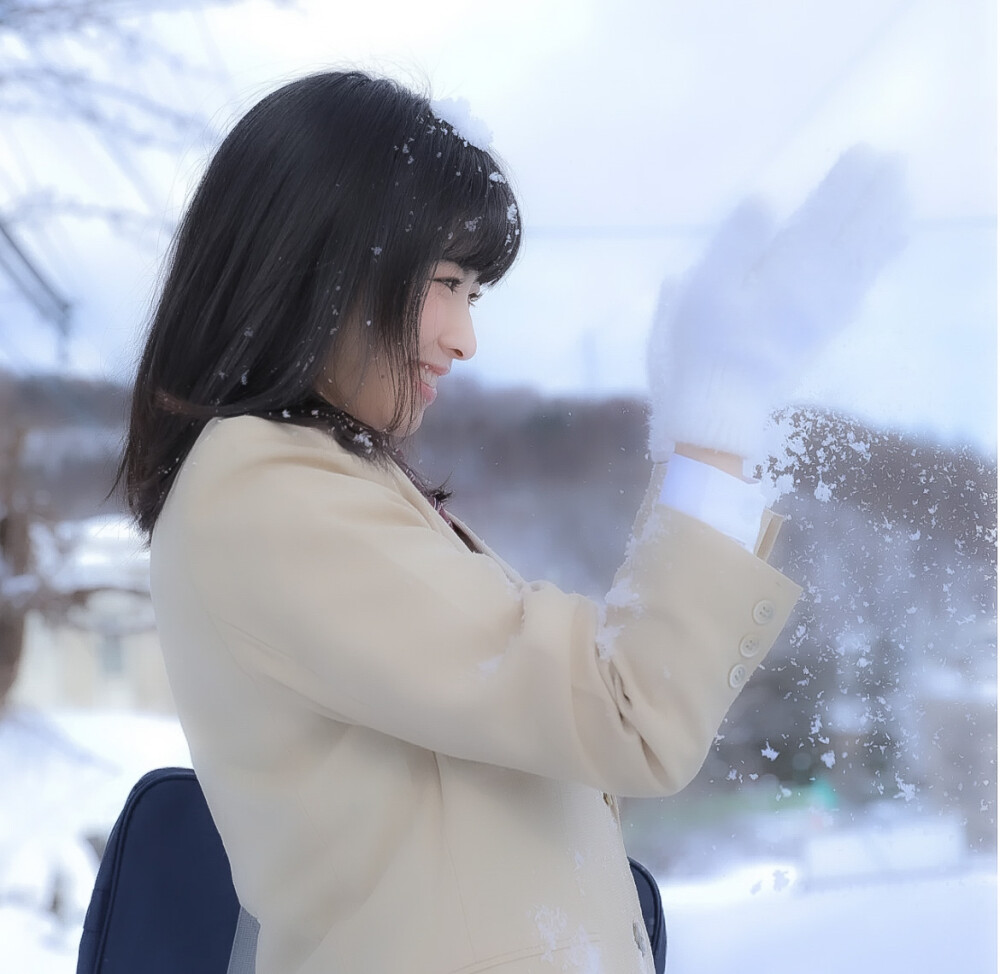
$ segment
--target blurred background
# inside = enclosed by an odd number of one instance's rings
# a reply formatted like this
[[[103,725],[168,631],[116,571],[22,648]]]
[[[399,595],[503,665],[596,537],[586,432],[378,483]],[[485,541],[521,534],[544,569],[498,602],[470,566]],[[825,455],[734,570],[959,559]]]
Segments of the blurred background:
[[[109,492],[122,427],[127,386],[172,230],[214,145],[251,103],[285,80],[316,70],[355,65],[394,75],[439,97],[465,97],[490,128],[522,201],[526,237],[518,268],[476,308],[479,353],[443,390],[410,452],[426,472],[454,489],[453,508],[523,573],[598,597],[608,589],[647,477],[643,405],[645,332],[661,279],[684,274],[730,207],[750,193],[789,213],[848,145],[862,140],[903,157],[917,217],[909,245],[872,290],[861,314],[777,417],[760,473],[789,517],[773,561],[806,586],[806,595],[772,656],[741,696],[695,784],[672,800],[625,802],[627,845],[660,879],[667,907],[671,971],[715,974],[756,956],[767,971],[996,971],[996,7],[990,0],[709,0],[509,0],[502,5],[301,0],[0,0],[0,971],[70,971],[99,853],[131,783],[152,766],[189,762],[159,658],[143,549]]]

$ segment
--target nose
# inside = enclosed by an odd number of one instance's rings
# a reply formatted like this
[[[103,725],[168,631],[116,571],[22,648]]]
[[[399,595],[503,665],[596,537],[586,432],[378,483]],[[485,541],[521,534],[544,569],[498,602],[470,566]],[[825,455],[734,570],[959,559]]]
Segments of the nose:
[[[467,360],[474,356],[477,349],[477,342],[470,308],[466,308],[465,310],[457,313],[448,332],[444,337],[444,343],[449,353],[454,359]]]

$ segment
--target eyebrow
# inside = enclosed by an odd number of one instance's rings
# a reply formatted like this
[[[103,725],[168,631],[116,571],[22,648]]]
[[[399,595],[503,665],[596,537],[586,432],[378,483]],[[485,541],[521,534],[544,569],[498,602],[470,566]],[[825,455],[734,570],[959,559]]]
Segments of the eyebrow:
[[[473,283],[480,283],[480,277],[481,271],[476,268],[464,265],[455,260],[443,259],[436,262],[436,265],[444,264],[453,266],[458,268],[462,277],[467,277],[471,276]]]

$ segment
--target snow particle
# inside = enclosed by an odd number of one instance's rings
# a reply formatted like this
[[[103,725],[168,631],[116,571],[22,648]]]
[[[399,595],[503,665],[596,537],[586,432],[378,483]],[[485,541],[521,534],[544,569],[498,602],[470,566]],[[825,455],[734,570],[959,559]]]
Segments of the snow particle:
[[[431,110],[440,121],[447,123],[458,138],[484,151],[489,151],[493,136],[491,131],[481,119],[472,114],[471,107],[467,99],[458,98],[456,99],[436,99],[431,102]]]
[[[481,676],[489,676],[495,673],[499,668],[503,659],[503,654],[498,654],[477,664],[477,668]]]
[[[832,488],[820,479],[815,489],[814,494],[815,498],[822,503],[828,502],[832,496]]]
[[[893,797],[898,798],[902,798],[905,802],[909,802],[915,798],[916,794],[916,785],[904,782],[897,772],[895,779],[899,792]]]
[[[631,587],[628,579],[623,578],[617,581],[605,596],[605,605],[622,608],[631,607],[637,607],[639,603],[639,596]]]

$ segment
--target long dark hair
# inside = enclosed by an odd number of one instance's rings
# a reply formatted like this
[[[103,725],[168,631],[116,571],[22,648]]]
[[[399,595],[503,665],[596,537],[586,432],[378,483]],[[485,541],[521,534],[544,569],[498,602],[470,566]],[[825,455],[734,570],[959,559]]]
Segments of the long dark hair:
[[[209,418],[247,414],[324,427],[350,452],[386,460],[396,446],[391,432],[413,415],[419,316],[433,263],[446,259],[476,272],[484,286],[498,281],[514,262],[520,243],[520,214],[511,187],[496,159],[433,114],[429,101],[390,80],[355,72],[333,72],[302,78],[265,97],[240,120],[213,157],[179,227],[135,381],[129,427],[117,480],[141,529],[151,532],[177,471]],[[371,430],[314,392],[320,373],[336,354],[347,317],[371,323],[368,352],[389,363],[396,385],[396,412],[388,430]]]

